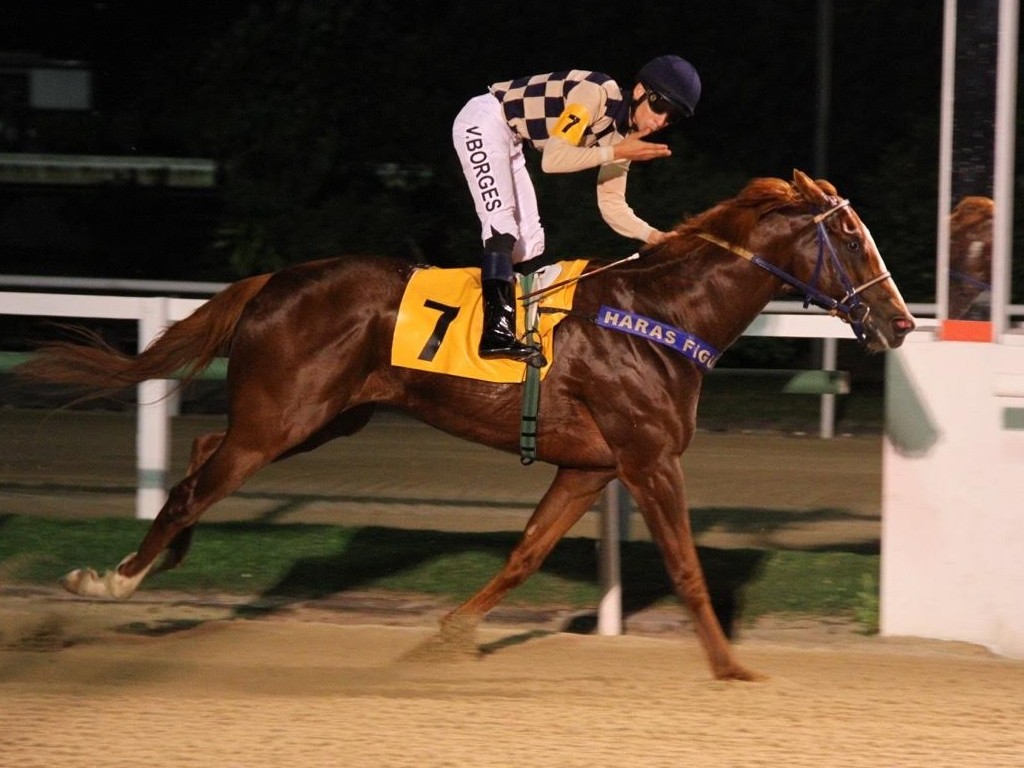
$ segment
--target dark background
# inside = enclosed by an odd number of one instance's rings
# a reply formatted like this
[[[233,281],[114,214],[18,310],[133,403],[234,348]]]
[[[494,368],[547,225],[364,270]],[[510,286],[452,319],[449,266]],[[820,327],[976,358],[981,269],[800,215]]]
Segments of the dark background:
[[[402,2],[321,0],[37,2],[3,0],[0,50],[88,62],[94,71],[94,110],[86,116],[24,116],[41,123],[30,145],[25,130],[3,150],[212,158],[222,173],[216,190],[203,192],[126,188],[38,190],[2,188],[3,273],[227,280],[295,261],[354,252],[383,252],[439,264],[471,263],[477,258],[478,227],[451,144],[450,125],[461,104],[495,80],[571,67],[598,69],[630,85],[637,68],[652,56],[674,51],[696,63],[705,91],[696,116],[668,135],[674,158],[633,167],[629,201],[642,216],[662,228],[735,193],[750,177],[789,176],[795,167],[830,178],[868,223],[908,300],[933,300],[942,4],[895,0],[835,1],[825,168],[816,167],[818,1],[785,2],[580,4],[541,2]],[[633,248],[598,219],[592,172],[559,176],[535,174],[551,250],[566,257],[621,254]]]

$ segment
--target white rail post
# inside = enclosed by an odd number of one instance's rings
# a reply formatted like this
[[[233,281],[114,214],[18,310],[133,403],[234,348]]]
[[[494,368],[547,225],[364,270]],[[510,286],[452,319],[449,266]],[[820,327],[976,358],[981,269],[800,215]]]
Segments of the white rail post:
[[[600,636],[622,635],[622,615],[621,600],[622,596],[620,554],[621,523],[620,518],[620,484],[618,480],[612,480],[606,488],[604,502],[601,513],[601,529],[599,566],[601,594],[599,603],[597,629]]]
[[[149,380],[138,385],[137,427],[136,444],[137,468],[136,518],[150,520],[155,518],[165,502],[170,453],[170,420],[172,407],[168,396],[171,390],[171,382],[167,380]],[[157,297],[141,300],[138,333],[138,348],[140,353],[161,333],[168,323],[168,303],[166,298]]]
[[[836,396],[830,393],[826,393],[820,396],[819,434],[822,439],[832,439],[835,434],[835,414]],[[836,338],[824,338],[822,342],[822,358],[821,367],[826,371],[835,371],[837,366],[837,348],[838,342]]]

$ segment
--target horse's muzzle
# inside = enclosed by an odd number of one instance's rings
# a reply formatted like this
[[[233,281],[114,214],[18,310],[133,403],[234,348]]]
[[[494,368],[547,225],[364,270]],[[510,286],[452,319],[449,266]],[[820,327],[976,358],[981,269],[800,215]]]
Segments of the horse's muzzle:
[[[890,348],[898,348],[909,334],[915,330],[916,324],[911,315],[899,315],[890,320],[891,332],[888,336]]]

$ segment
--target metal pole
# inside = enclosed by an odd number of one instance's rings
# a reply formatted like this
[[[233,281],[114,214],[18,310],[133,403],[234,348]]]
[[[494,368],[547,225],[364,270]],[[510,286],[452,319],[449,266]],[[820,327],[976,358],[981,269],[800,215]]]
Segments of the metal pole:
[[[817,177],[822,178],[827,175],[828,135],[832,78],[832,59],[834,16],[832,0],[818,0],[817,37],[818,44],[817,61],[818,96],[817,105],[815,147],[815,172]],[[820,398],[819,421],[819,436],[824,439],[833,438],[835,430],[835,396],[831,394],[823,394]],[[835,339],[829,338],[821,341],[821,368],[827,371],[836,369],[837,343]]]
[[[993,230],[991,319],[994,340],[998,342],[1007,329],[1007,307],[1010,295],[1010,266],[1012,258],[1012,233],[1013,229],[1015,137],[1019,0],[1000,0],[999,14],[996,97],[994,198],[995,204]]]
[[[829,116],[830,112],[832,74],[833,9],[832,0],[818,0],[817,33],[817,70],[818,92],[816,115],[815,148],[815,174],[820,178],[825,176],[827,172]]]
[[[940,136],[937,226],[936,315],[939,320],[948,319],[949,295],[949,216],[952,209],[952,171],[954,104],[957,11],[956,0],[945,0],[942,66]]]

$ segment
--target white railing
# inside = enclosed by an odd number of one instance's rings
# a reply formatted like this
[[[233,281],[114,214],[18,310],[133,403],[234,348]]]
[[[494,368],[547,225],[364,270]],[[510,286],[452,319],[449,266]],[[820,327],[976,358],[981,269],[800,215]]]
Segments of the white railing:
[[[204,303],[205,299],[188,298],[66,294],[0,291],[0,314],[50,317],[135,320],[138,324],[138,350],[142,350],[171,323],[187,316]],[[139,384],[137,418],[137,490],[136,515],[141,519],[153,519],[165,501],[170,457],[170,426],[175,401],[167,396],[172,388],[172,381],[152,380]],[[851,336],[847,326],[816,310],[806,310],[789,302],[774,302],[765,313],[756,318],[744,335],[752,336],[818,338],[833,341]],[[178,289],[215,290],[222,286],[209,284],[181,283]],[[130,286],[141,290],[143,285],[157,287],[161,284],[144,281],[113,281],[119,286]],[[89,281],[94,288],[100,284],[113,290],[110,281]],[[921,320],[922,327],[935,327],[926,319]],[[165,290],[171,291],[169,284],[162,284]]]

